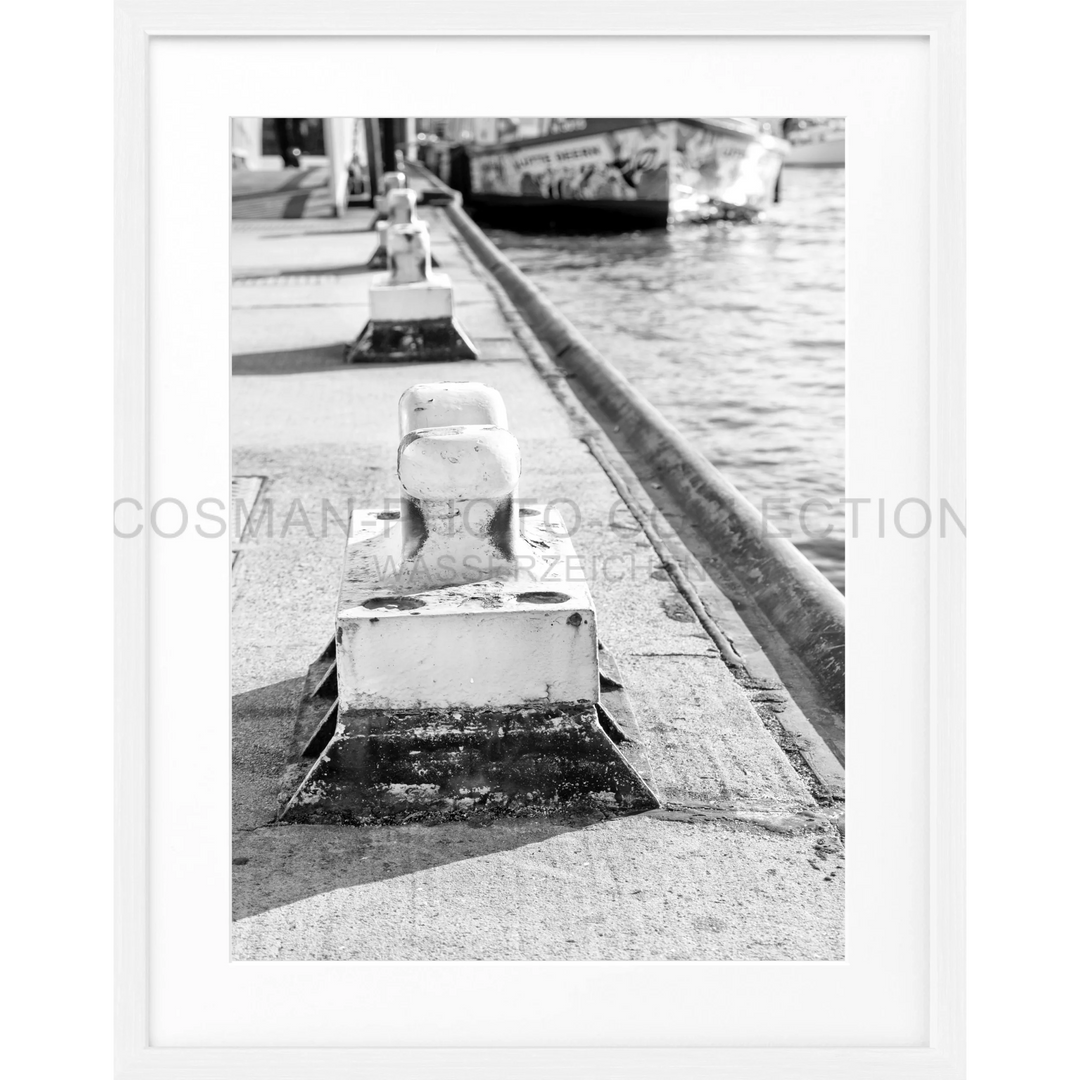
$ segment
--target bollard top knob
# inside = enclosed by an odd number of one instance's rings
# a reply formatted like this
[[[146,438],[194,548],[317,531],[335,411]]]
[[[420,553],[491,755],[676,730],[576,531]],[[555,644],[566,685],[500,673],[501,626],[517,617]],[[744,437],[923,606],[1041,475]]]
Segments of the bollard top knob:
[[[521,469],[520,449],[506,426],[506,412],[501,396],[492,388],[476,382],[419,383],[406,390],[398,404],[402,436],[398,451],[398,477],[402,487],[402,552],[411,574],[426,575],[436,566],[445,583],[471,581],[515,572],[518,519],[514,506]]]
[[[450,426],[477,425],[508,429],[505,403],[497,390],[478,382],[435,382],[416,384],[405,391],[399,401],[399,428],[401,437],[423,428]]]
[[[406,188],[407,182],[405,174],[399,171],[385,172],[381,178],[380,185],[381,189],[384,194],[393,189]]]
[[[429,233],[426,222],[414,221],[406,224],[389,224],[386,233],[387,258],[390,271],[390,285],[418,283],[429,279],[431,263]]]
[[[422,429],[406,435],[399,448],[398,463],[399,480],[406,494],[417,500],[444,502],[457,501],[502,500],[512,495],[520,478],[520,454],[516,440],[504,429],[474,425]]]
[[[406,188],[394,188],[387,193],[387,209],[388,221],[392,224],[409,224],[413,222],[417,199],[416,191]]]

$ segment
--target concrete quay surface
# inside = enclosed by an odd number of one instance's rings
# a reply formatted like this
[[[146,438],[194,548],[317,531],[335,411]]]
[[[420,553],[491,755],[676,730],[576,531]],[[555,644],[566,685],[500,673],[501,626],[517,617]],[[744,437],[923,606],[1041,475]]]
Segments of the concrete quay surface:
[[[234,568],[232,605],[234,958],[242,960],[841,960],[844,956],[844,857],[836,810],[819,804],[801,769],[782,750],[670,578],[652,544],[581,436],[581,419],[565,408],[530,362],[520,328],[506,321],[491,285],[439,209],[424,209],[435,255],[454,283],[457,315],[479,349],[478,361],[342,364],[342,350],[367,321],[367,261],[377,244],[366,210],[345,217],[233,222],[232,403],[233,476],[265,478]],[[348,507],[394,504],[398,397],[413,382],[474,379],[501,392],[522,456],[521,502],[552,503],[568,522],[596,604],[599,637],[621,666],[664,808],[634,817],[558,816],[370,827],[274,824],[304,675],[332,636]]]

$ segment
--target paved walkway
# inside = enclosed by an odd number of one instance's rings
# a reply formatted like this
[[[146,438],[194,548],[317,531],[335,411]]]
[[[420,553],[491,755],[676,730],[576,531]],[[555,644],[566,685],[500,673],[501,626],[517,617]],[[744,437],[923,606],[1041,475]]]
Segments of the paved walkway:
[[[653,548],[559,402],[533,368],[487,283],[438,210],[429,210],[434,253],[455,282],[459,318],[480,349],[479,361],[435,365],[371,364],[343,367],[340,350],[367,321],[367,260],[376,244],[364,210],[342,218],[234,222],[232,443],[234,475],[262,478],[257,533],[242,543],[233,584],[234,956],[238,959],[515,959],[826,960],[843,958],[843,848],[834,822],[774,739],[664,571]],[[332,635],[347,505],[380,505],[395,498],[396,399],[414,381],[481,380],[501,391],[523,455],[522,500],[555,503],[568,519],[580,517],[573,543],[589,570],[601,638],[621,665],[666,809],[631,818],[546,819],[369,828],[273,825],[277,794],[305,672]]]

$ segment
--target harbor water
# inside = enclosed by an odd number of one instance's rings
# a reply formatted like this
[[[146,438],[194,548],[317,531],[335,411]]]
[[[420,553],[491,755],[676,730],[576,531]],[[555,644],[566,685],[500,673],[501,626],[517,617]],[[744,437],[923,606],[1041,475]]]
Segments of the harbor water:
[[[487,234],[552,300],[592,343],[766,515],[770,531],[788,536],[835,585],[844,588],[844,522],[845,430],[844,169],[785,169],[781,202],[755,223],[674,224],[663,230],[597,235],[527,234],[486,227]]]

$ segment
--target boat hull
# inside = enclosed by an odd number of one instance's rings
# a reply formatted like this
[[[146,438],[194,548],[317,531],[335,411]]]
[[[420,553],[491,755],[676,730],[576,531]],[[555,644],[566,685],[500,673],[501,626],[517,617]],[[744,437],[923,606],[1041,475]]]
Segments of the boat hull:
[[[773,201],[786,143],[743,127],[690,119],[580,121],[583,128],[506,144],[469,147],[467,202],[488,216],[542,222],[577,220],[586,226],[635,228],[665,225],[671,216],[752,216]]]
[[[529,231],[556,228],[574,231],[615,231],[640,228],[663,228],[669,223],[669,200],[610,200],[598,199],[582,200],[486,194],[469,200],[469,209],[475,217],[496,227],[501,226]]]

